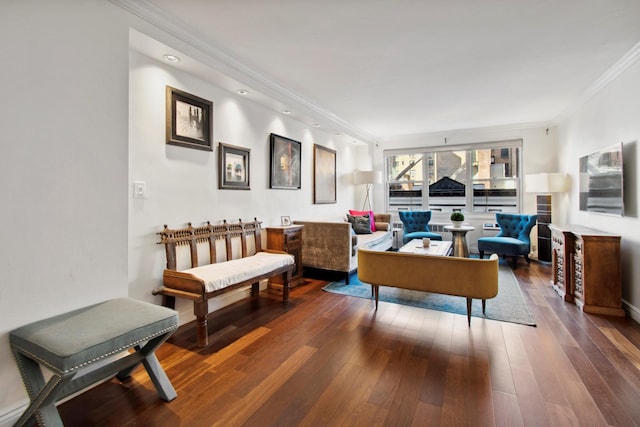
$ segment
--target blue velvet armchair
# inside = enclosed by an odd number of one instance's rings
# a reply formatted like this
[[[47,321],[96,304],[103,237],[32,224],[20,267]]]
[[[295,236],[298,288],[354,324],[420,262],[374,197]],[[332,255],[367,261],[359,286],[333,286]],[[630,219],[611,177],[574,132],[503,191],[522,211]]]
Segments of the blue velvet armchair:
[[[531,249],[530,244],[530,233],[537,220],[537,215],[516,214],[496,213],[496,222],[500,227],[501,231],[494,237],[484,237],[478,239],[478,247],[480,258],[483,258],[485,252],[496,253],[504,257],[508,256],[512,257],[512,268],[516,269],[519,255],[523,255],[528,264],[530,261],[528,255]]]
[[[442,237],[440,234],[431,232],[428,224],[431,218],[432,211],[399,211],[399,217],[403,225],[403,244],[405,244],[412,239],[416,239],[429,238],[433,240],[441,241]]]

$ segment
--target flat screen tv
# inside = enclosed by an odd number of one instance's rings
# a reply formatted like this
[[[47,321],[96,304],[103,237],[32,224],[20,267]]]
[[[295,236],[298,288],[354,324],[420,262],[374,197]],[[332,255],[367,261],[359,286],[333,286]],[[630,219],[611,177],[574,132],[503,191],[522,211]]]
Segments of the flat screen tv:
[[[580,182],[579,186],[580,196],[580,210],[622,216],[624,212],[623,193],[623,157],[622,142],[587,155],[580,158]]]

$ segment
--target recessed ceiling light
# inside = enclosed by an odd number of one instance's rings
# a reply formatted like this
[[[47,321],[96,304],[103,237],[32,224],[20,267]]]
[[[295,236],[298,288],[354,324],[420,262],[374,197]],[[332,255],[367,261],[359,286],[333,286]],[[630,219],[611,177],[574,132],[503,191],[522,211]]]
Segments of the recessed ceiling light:
[[[321,126],[320,125],[319,123],[313,123],[312,126],[317,128]]]
[[[282,113],[286,115],[292,114],[291,113],[291,111],[284,109],[286,110],[282,110]]]
[[[244,89],[241,89],[237,90],[237,93],[241,95],[245,95],[249,94],[249,91]]]
[[[178,57],[174,55],[169,54],[165,54],[163,57],[167,62],[176,63],[180,62],[181,59]]]

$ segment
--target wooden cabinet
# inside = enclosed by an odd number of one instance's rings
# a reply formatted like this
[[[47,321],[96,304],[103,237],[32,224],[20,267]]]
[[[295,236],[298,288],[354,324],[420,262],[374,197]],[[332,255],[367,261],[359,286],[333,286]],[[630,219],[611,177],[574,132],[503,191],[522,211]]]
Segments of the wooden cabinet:
[[[294,256],[295,260],[295,266],[292,275],[290,286],[292,288],[304,283],[302,272],[302,233],[303,225],[293,225],[289,226],[275,226],[266,228],[267,234],[267,248],[286,252]],[[282,291],[282,279],[279,277],[275,277],[269,280],[269,285],[273,290]]]
[[[551,224],[549,227],[552,235],[553,275],[552,286],[567,301],[575,301],[585,312],[597,314],[624,316],[621,300],[620,236],[584,227],[572,225],[557,225]]]

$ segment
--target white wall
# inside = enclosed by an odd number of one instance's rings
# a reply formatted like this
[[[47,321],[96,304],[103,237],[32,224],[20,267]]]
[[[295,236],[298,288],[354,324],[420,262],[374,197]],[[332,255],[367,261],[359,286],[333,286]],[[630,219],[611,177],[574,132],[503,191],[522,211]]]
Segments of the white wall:
[[[256,217],[266,226],[279,224],[282,214],[297,219],[340,216],[353,207],[356,200],[352,177],[354,165],[362,162],[367,155],[366,150],[343,138],[309,127],[278,112],[270,110],[245,98],[185,73],[178,68],[132,50],[130,69],[130,88],[129,239],[129,294],[134,298],[160,303],[160,297],[153,297],[150,292],[161,285],[162,272],[166,262],[163,247],[155,243],[159,240],[157,234],[166,223],[173,228],[184,226],[188,222],[199,225],[208,220],[212,222],[250,220]],[[214,102],[213,137],[215,152],[208,152],[165,144],[165,85],[177,88]],[[300,190],[269,189],[270,132],[302,142],[302,181]],[[250,191],[218,189],[218,142],[235,145],[250,149]],[[337,204],[313,204],[313,143],[336,150],[337,166]],[[181,324],[193,319],[193,304],[187,301],[177,301]],[[133,199],[133,181],[145,181],[148,194],[146,199]],[[235,299],[223,297],[210,302],[211,308],[231,302]],[[241,291],[235,297],[240,297],[246,293]]]
[[[624,183],[625,217],[617,217],[579,211],[578,207],[579,194],[577,186],[573,187],[566,204],[569,222],[621,235],[623,283],[623,298],[629,310],[636,320],[640,321],[640,267],[637,262],[640,257],[640,221],[638,215],[638,190],[640,186],[638,174],[640,130],[640,63],[636,63],[572,113],[572,114],[559,125],[560,156],[562,169],[571,175],[577,183],[579,158],[593,151],[621,142],[624,146]]]
[[[108,2],[60,0],[54,1],[4,1],[0,3],[0,50],[2,54],[2,95],[0,99],[1,158],[0,177],[0,222],[3,228],[0,249],[0,269],[2,276],[0,287],[0,423],[6,422],[7,414],[20,410],[28,400],[8,345],[8,332],[21,325],[103,300],[128,294],[127,269],[128,31],[126,13]]]

